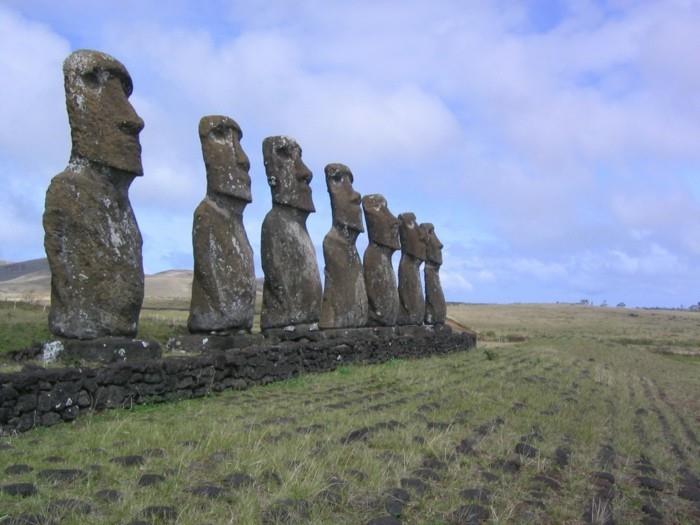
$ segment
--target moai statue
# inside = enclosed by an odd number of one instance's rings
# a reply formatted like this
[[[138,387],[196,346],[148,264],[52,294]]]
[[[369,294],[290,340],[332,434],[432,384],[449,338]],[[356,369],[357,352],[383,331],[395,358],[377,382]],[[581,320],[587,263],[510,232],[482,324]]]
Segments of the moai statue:
[[[310,184],[313,175],[302,160],[300,147],[294,139],[282,136],[267,137],[263,142],[263,154],[266,173],[271,190],[273,206],[263,221],[261,236],[261,252],[264,275],[263,300],[261,316],[261,328],[314,329],[318,327],[322,297],[322,288],[315,250],[306,227],[307,216],[315,211]]]
[[[446,304],[443,290],[440,281],[439,271],[442,264],[442,251],[443,245],[435,233],[434,226],[429,223],[423,223],[419,226],[423,232],[426,244],[426,257],[424,269],[425,289],[425,323],[432,325],[441,325],[445,323],[446,319]]]
[[[376,194],[363,196],[362,202],[369,239],[369,244],[363,256],[364,278],[368,297],[369,313],[368,325],[377,326],[396,326],[399,310],[399,295],[396,278],[392,264],[392,254],[400,248],[399,237],[399,221],[388,209],[387,202],[383,196]]]
[[[414,213],[403,213],[398,216],[400,223],[399,230],[402,253],[398,271],[398,290],[400,301],[400,305],[398,321],[398,325],[422,325],[425,317],[425,304],[420,275],[420,266],[426,258],[426,249],[424,235],[417,223]]]
[[[362,216],[360,194],[353,189],[353,176],[349,168],[342,164],[334,163],[326,166],[324,171],[332,209],[332,227],[324,239],[323,246],[325,265],[325,279],[320,324],[320,328],[352,328],[366,326],[368,317],[368,300],[365,286],[362,263],[356,247],[356,241],[360,233],[364,231]]]
[[[71,54],[63,64],[67,109],[71,129],[72,147],[69,163],[65,170],[53,178],[47,191],[43,219],[45,234],[44,243],[52,276],[49,327],[54,335],[77,339],[91,339],[103,336],[135,336],[144,295],[144,278],[142,262],[142,238],[128,196],[129,187],[134,178],[143,174],[139,136],[144,124],[127,99],[132,94],[132,80],[125,67],[113,57],[97,51],[80,50]]]
[[[192,332],[249,332],[253,324],[256,285],[252,250],[243,223],[243,211],[251,200],[250,162],[241,145],[242,132],[236,121],[224,116],[206,116],[199,121],[199,132],[207,178],[207,194],[194,212],[193,231],[194,275],[188,329]]]

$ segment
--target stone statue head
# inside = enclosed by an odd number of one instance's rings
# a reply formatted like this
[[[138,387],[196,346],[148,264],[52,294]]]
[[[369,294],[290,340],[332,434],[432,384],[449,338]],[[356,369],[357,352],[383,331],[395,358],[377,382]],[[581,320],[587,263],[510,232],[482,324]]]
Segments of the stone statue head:
[[[282,136],[272,136],[263,140],[263,157],[267,177],[271,190],[273,203],[285,205],[309,212],[315,212],[310,184],[313,175],[301,159],[302,151],[297,142],[293,138]]]
[[[433,224],[429,223],[420,223],[420,228],[423,232],[426,244],[426,258],[427,262],[440,266],[443,262],[442,255],[442,251],[443,245],[435,233]]]
[[[333,220],[334,225],[342,227],[346,227],[356,232],[364,232],[362,217],[361,204],[361,195],[353,189],[354,176],[348,167],[339,163],[332,163],[327,165],[324,169],[328,191],[330,196]]]
[[[402,253],[403,252],[416,258],[424,262],[426,258],[426,245],[424,233],[416,222],[416,217],[412,212],[399,214],[398,218],[400,222],[399,231]]]
[[[250,162],[240,143],[242,132],[238,124],[230,117],[218,116],[206,116],[201,119],[199,125],[199,133],[207,176],[208,191],[230,196],[248,202],[252,202],[251,189],[251,180],[249,174]]]
[[[139,134],[145,124],[128,101],[132,91],[132,80],[126,69],[119,61],[104,53],[88,50],[78,50],[68,56],[63,65],[67,110],[71,129],[72,143],[71,159],[85,159],[135,175],[143,175]]]
[[[396,250],[400,249],[399,234],[399,220],[389,211],[386,199],[382,195],[376,194],[363,196],[362,203],[370,243],[371,242]]]

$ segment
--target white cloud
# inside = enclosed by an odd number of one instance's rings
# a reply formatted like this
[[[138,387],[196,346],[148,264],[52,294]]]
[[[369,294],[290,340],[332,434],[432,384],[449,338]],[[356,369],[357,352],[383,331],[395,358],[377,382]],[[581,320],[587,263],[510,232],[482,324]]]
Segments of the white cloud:
[[[0,127],[0,153],[4,159],[20,159],[27,166],[43,168],[55,161],[66,162],[68,157],[65,147],[68,143],[68,132],[63,87],[62,62],[70,51],[69,42],[45,26],[28,20],[0,6],[0,65],[4,80],[0,84],[0,98],[3,102],[2,123]],[[61,171],[58,163],[56,171]]]

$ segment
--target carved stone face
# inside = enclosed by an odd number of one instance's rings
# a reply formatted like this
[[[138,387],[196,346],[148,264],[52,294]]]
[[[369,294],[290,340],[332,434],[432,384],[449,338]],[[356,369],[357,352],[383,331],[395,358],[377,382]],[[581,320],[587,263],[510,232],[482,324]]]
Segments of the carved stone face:
[[[339,226],[348,228],[357,232],[363,232],[364,230],[362,219],[361,202],[361,196],[353,188],[354,178],[349,168],[343,164],[333,163],[325,167],[325,174],[327,186],[330,196],[333,219],[333,223]]]
[[[223,116],[205,116],[200,120],[199,133],[207,175],[208,191],[230,196],[248,202],[252,202],[251,189],[251,180],[249,174],[250,162],[240,143],[242,136],[241,129],[233,119]]]
[[[435,233],[433,224],[429,223],[421,223],[420,228],[423,232],[426,244],[426,260],[431,263],[439,266],[443,263],[442,252],[443,245]]]
[[[396,250],[400,249],[399,234],[399,220],[389,211],[386,199],[382,195],[376,194],[367,195],[362,198],[362,204],[370,242],[375,243]]]
[[[426,258],[426,250],[424,233],[418,225],[414,213],[403,213],[398,216],[400,222],[399,231],[402,252],[417,258],[423,262]]]
[[[315,212],[310,184],[313,175],[301,159],[302,151],[300,147],[294,139],[283,136],[273,136],[263,140],[263,155],[267,178],[271,189],[273,203],[282,204],[305,211]]]
[[[137,176],[143,174],[139,133],[144,128],[144,123],[127,99],[133,91],[131,78],[125,67],[113,57],[97,51],[80,50],[71,54],[65,61],[63,67],[67,107],[73,145],[71,159],[84,158],[100,164],[128,172]]]

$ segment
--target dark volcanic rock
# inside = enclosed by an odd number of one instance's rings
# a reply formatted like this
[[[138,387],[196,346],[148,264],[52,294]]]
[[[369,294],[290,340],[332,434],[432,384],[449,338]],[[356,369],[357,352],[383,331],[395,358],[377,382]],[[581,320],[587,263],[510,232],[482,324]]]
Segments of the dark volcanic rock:
[[[121,456],[110,459],[110,462],[126,467],[137,466],[143,465],[145,462],[145,457],[138,455],[129,455],[125,456]]]
[[[571,452],[569,448],[565,447],[558,447],[555,451],[555,455],[554,460],[557,467],[562,468],[566,467],[569,463]]]
[[[374,194],[362,197],[362,202],[369,240],[369,244],[363,255],[363,267],[365,284],[368,300],[368,324],[379,326],[394,326],[397,321],[399,310],[399,300],[398,287],[392,263],[392,254],[400,248],[399,237],[399,221],[388,209],[387,202],[382,195]]]
[[[406,489],[411,490],[418,496],[422,496],[428,490],[428,486],[425,482],[420,479],[416,478],[402,478],[400,481],[402,488]]]
[[[413,471],[412,474],[417,477],[423,480],[428,480],[439,481],[442,477],[438,472],[432,469],[428,468],[418,468]]]
[[[34,469],[30,466],[25,464],[16,464],[8,466],[5,470],[5,473],[9,475],[19,475],[29,473]]]
[[[539,452],[538,449],[526,443],[521,443],[516,444],[515,451],[516,453],[529,458],[533,458],[537,456]]]
[[[366,326],[368,317],[368,301],[363,272],[363,267],[355,243],[360,233],[364,231],[360,202],[360,196],[353,188],[353,175],[348,167],[342,164],[330,164],[325,167],[326,182],[330,196],[333,220],[331,229],[325,237],[323,243],[323,249],[325,265],[324,273],[325,277],[320,320],[319,324],[320,328],[345,328]]]
[[[479,503],[488,504],[491,498],[491,493],[488,489],[482,488],[475,488],[471,489],[465,489],[459,492],[461,498],[466,500],[475,501]]]
[[[1,487],[3,493],[13,496],[28,497],[33,495],[37,493],[37,490],[34,484],[28,483],[16,483],[14,484],[8,484]]]
[[[388,514],[399,517],[402,514],[404,506],[410,501],[410,496],[408,492],[401,488],[393,488],[388,491],[384,501],[384,507]]]
[[[433,224],[428,223],[424,223],[419,226],[423,232],[426,244],[426,260],[424,268],[425,292],[425,324],[444,324],[446,320],[446,304],[444,294],[440,280],[439,271],[442,264],[442,250],[443,246],[435,233]]]
[[[495,461],[492,466],[506,473],[512,474],[516,474],[520,471],[522,464],[516,456],[515,458],[505,459],[500,459]]]
[[[45,234],[44,243],[52,276],[49,328],[55,335],[70,338],[86,339],[104,336],[135,336],[144,292],[144,278],[142,262],[142,239],[128,196],[128,189],[134,178],[143,174],[138,136],[144,124],[128,101],[132,88],[132,81],[125,67],[111,56],[94,51],[80,50],[69,55],[63,66],[67,106],[73,144],[69,164],[63,172],[53,178],[47,192],[43,220]]]
[[[341,439],[341,444],[346,444],[361,440],[365,442],[368,438],[371,430],[367,427],[363,427],[352,431],[342,438]]]
[[[293,499],[283,499],[275,502],[262,513],[262,522],[264,525],[300,523],[304,523],[309,518],[309,504],[305,500]]]
[[[38,477],[43,480],[56,483],[59,482],[70,482],[87,477],[86,473],[79,469],[46,469],[38,472]]]
[[[141,476],[138,481],[138,485],[142,487],[150,486],[155,485],[161,483],[165,481],[165,477],[163,475],[151,473],[148,473]]]
[[[263,221],[261,237],[261,257],[264,274],[263,301],[261,315],[261,329],[282,328],[294,325],[319,323],[322,294],[320,275],[317,264],[315,250],[306,227],[306,221],[309,214],[315,211],[310,186],[312,174],[301,159],[301,149],[294,139],[278,136],[266,138],[263,143],[263,154],[268,183],[271,187],[273,207]]]
[[[225,486],[236,489],[243,487],[252,486],[254,483],[254,479],[249,475],[245,473],[241,472],[237,472],[226,476],[222,481]],[[274,480],[274,481],[279,480],[279,476],[276,478],[269,478]]]
[[[640,487],[641,487],[656,491],[663,491],[665,487],[665,483],[663,481],[653,478],[644,476],[640,476],[636,478],[636,480]]]
[[[52,519],[40,514],[28,514],[24,513],[15,517],[9,517],[9,519],[3,522],[3,525],[54,525],[57,523]]]
[[[96,492],[95,495],[96,498],[107,503],[112,503],[120,501],[122,499],[122,495],[119,491],[112,489],[103,489]]]
[[[700,488],[688,485],[684,485],[679,489],[678,494],[679,497],[690,501],[700,502]]]
[[[188,492],[194,495],[199,496],[211,498],[216,498],[221,496],[225,492],[223,488],[219,486],[208,484],[202,484],[187,489],[187,493]]]
[[[561,490],[561,485],[559,481],[549,476],[544,475],[540,474],[541,475],[536,475],[533,479],[534,481],[543,485],[550,489],[557,491]]]
[[[464,438],[456,447],[457,452],[465,455],[470,454],[474,452],[474,447],[476,444],[474,440],[470,438]]]
[[[188,326],[191,332],[198,332],[251,330],[253,322],[256,285],[253,262],[253,253],[243,223],[243,210],[252,201],[250,177],[248,173],[250,163],[240,144],[242,133],[238,124],[232,119],[222,116],[206,116],[200,120],[199,133],[207,176],[207,194],[195,211],[192,231],[194,256],[195,260],[190,311]]]
[[[399,229],[402,255],[400,260],[398,272],[398,288],[400,303],[398,321],[398,325],[419,325],[423,323],[425,315],[425,302],[420,275],[420,266],[426,258],[426,247],[424,234],[416,222],[415,214],[411,213],[403,213],[398,216],[400,223]]]
[[[451,524],[458,525],[477,525],[484,522],[490,518],[490,512],[485,508],[475,504],[469,504],[458,508],[448,516],[448,520]]]

